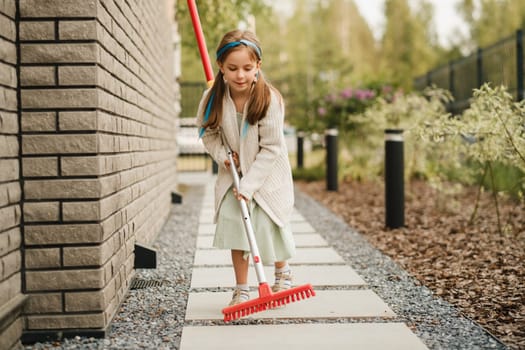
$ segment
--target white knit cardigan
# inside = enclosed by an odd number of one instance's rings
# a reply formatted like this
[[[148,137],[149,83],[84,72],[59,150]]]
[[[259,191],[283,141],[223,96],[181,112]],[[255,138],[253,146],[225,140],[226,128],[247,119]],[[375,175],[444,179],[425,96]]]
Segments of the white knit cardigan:
[[[279,95],[272,91],[270,104],[266,116],[254,125],[247,123],[246,119],[247,109],[245,105],[242,117],[241,130],[244,129],[244,123],[248,124],[247,129],[242,131],[243,135],[240,135],[234,103],[227,88],[223,102],[223,115],[221,127],[214,129],[207,128],[202,138],[205,147],[210,155],[218,164],[218,174],[215,186],[215,211],[214,222],[217,223],[218,211],[223,198],[233,183],[233,178],[223,162],[228,158],[222,141],[227,142],[231,149],[239,154],[240,168],[243,175],[240,181],[240,193],[250,200],[254,199],[258,204],[278,226],[283,227],[290,219],[294,203],[294,194],[293,183],[287,148],[285,143],[283,130],[284,114],[284,104]],[[207,90],[200,102],[197,114],[197,125],[200,129],[202,124],[204,104],[206,97],[210,90]]]

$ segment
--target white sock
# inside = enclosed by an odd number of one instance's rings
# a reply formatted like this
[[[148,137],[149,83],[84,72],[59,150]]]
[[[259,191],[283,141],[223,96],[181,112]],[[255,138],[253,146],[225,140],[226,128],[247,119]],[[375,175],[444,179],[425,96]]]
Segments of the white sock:
[[[237,284],[236,287],[237,288],[241,290],[248,291],[249,291],[249,287],[248,284]]]
[[[284,266],[280,268],[275,268],[275,272],[278,273],[286,273],[291,271],[289,264],[286,262]]]

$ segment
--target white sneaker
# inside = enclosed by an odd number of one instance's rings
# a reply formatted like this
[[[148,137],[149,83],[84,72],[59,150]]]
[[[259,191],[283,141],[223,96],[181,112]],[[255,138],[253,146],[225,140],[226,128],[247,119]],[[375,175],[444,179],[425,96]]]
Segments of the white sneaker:
[[[249,291],[244,289],[236,288],[233,293],[232,299],[230,302],[228,306],[231,306],[239,304],[249,300],[250,299],[249,295]]]
[[[276,293],[277,292],[284,290],[290,289],[292,286],[292,275],[290,269],[289,271],[283,272],[275,272],[275,283],[272,287],[272,292]]]

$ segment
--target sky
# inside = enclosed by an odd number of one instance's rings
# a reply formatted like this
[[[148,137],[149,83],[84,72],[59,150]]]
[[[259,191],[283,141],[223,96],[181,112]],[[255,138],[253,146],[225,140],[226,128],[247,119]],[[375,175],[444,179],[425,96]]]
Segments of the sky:
[[[456,4],[461,0],[431,0],[434,6],[434,19],[439,41],[442,46],[448,47],[450,42],[457,30],[466,35],[467,29],[465,24],[458,14],[456,8]],[[354,0],[362,16],[366,19],[370,26],[376,39],[380,38],[383,32],[384,22],[383,12],[384,0]],[[411,6],[419,0],[410,0]]]

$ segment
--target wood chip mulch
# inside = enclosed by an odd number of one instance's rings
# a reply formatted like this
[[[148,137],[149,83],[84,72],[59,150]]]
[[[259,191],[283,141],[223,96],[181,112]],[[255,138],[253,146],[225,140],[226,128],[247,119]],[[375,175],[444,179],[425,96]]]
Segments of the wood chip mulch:
[[[422,181],[413,181],[405,187],[405,227],[393,230],[385,229],[384,188],[382,182],[368,182],[346,181],[340,183],[338,192],[326,191],[325,181],[309,182],[296,181],[298,188],[323,204],[344,219],[348,225],[360,232],[377,248],[389,256],[437,295],[458,308],[462,314],[474,320],[512,349],[525,349],[525,207],[517,202],[499,197],[501,223],[507,227],[503,233],[499,233],[494,199],[489,192],[482,193],[480,204],[474,224],[467,225],[476,201],[477,188],[463,188],[452,194],[441,194]]]

